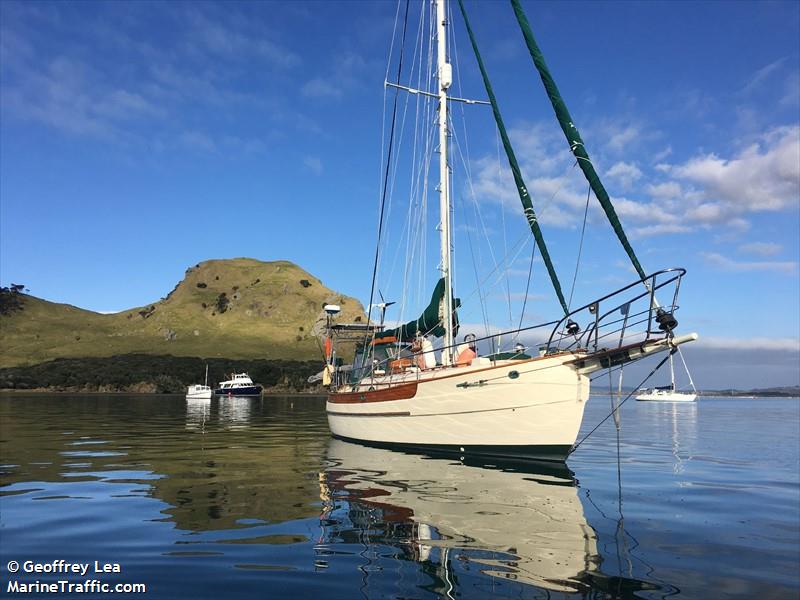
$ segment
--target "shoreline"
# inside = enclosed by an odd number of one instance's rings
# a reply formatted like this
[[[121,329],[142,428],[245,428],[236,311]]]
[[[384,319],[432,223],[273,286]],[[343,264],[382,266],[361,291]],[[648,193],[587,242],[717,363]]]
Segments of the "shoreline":
[[[40,388],[30,389],[0,388],[0,395],[9,395],[13,394],[24,395],[57,395],[72,396],[76,395],[103,396],[146,396],[167,397],[176,396],[185,397],[185,393],[181,392],[120,391],[109,391],[53,390]],[[730,399],[777,399],[800,400],[800,395],[748,395],[744,394],[738,395],[708,394],[699,393],[697,398]],[[328,394],[324,390],[308,391],[303,392],[297,391],[283,391],[276,389],[263,391],[262,397],[323,397]],[[610,394],[592,393],[590,397],[606,397]],[[226,396],[214,396],[219,399]]]
[[[9,395],[13,394],[26,395],[56,395],[73,396],[77,395],[86,396],[144,396],[167,397],[176,396],[185,397],[185,393],[181,392],[171,392],[167,393],[151,392],[123,391],[79,391],[36,389],[19,389],[1,388],[0,395]],[[321,397],[326,395],[324,391],[312,392],[304,392],[271,390],[263,392],[262,397]],[[226,396],[215,396],[218,398],[223,398]]]

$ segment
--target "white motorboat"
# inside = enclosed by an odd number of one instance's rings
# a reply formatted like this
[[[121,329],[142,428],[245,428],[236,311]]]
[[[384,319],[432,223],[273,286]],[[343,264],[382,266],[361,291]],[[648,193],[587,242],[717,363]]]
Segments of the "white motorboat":
[[[218,387],[213,391],[214,395],[221,396],[234,396],[241,397],[245,396],[252,397],[260,397],[262,393],[262,386],[255,384],[247,373],[235,373],[230,376],[230,379],[219,383]]]

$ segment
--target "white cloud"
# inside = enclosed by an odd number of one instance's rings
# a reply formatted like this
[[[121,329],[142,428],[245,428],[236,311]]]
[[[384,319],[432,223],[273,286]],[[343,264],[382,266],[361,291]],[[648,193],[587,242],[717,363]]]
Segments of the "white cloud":
[[[673,151],[671,145],[669,145],[661,151],[655,154],[652,158],[652,162],[656,164],[660,163],[666,158],[671,155]]]
[[[692,231],[691,227],[677,223],[664,223],[666,224],[651,225],[631,228],[631,238],[644,238],[659,235],[681,233],[687,233]]]
[[[795,351],[800,351],[800,338],[775,338],[761,337],[741,338],[710,336],[702,336],[694,344],[696,347],[722,349],[776,350]]]
[[[728,210],[739,213],[748,212],[781,210],[798,205],[800,197],[800,127],[796,126],[776,128],[763,136],[760,142],[749,146],[732,159],[725,159],[713,154],[698,156],[681,165],[673,166],[669,171],[674,177],[688,181],[701,187],[703,195],[709,200],[723,203]]]
[[[614,164],[611,168],[606,171],[606,176],[610,178],[615,179],[619,182],[623,189],[628,190],[631,188],[634,183],[642,177],[642,171],[634,164],[621,161]]]
[[[651,168],[662,174],[648,181],[641,164],[624,160],[616,161],[605,173],[614,205],[632,237],[680,234],[720,227],[740,232],[750,227],[748,216],[756,212],[785,210],[798,206],[800,197],[800,125],[776,127],[763,134],[753,143],[728,157],[710,153],[698,154],[685,161],[672,164],[660,162]],[[524,174],[535,173],[538,177],[526,179],[536,211],[543,223],[558,227],[574,227],[581,222],[586,200],[585,181],[578,176],[571,156],[561,151],[564,142],[542,123],[515,128],[514,132],[515,148]],[[515,209],[520,205],[507,164],[492,157],[486,157],[473,163],[474,189],[479,198],[489,199]],[[625,140],[631,144],[656,137],[658,133],[649,133],[634,125],[603,124],[598,128],[611,137],[611,148]],[[593,200],[590,204],[590,218],[596,218],[599,210]],[[667,146],[658,158],[664,158],[672,150]]]
[[[679,199],[682,195],[682,189],[679,183],[673,181],[656,184],[651,184],[646,187],[647,193],[658,200],[674,200]]]
[[[623,150],[641,135],[640,130],[636,127],[632,126],[628,126],[623,129],[615,132],[611,135],[607,145],[609,149],[619,152]]]
[[[772,256],[777,254],[782,250],[782,246],[780,244],[768,242],[754,242],[741,245],[737,248],[741,252],[749,253],[764,256]]]
[[[724,270],[737,272],[758,271],[765,271],[780,272],[790,274],[798,274],[798,262],[794,261],[736,261],[717,253],[704,253],[701,254],[709,264],[719,267]]]

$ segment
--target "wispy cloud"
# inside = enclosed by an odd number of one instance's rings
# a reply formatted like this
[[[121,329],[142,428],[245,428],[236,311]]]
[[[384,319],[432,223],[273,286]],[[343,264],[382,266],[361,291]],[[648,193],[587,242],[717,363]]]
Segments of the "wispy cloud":
[[[509,295],[501,295],[495,296],[505,299],[510,299],[511,301],[520,302],[525,301],[529,302],[536,301],[549,301],[553,298],[544,294],[534,294],[530,293],[526,295],[524,292],[513,292]]]
[[[704,348],[725,349],[773,350],[800,351],[800,338],[795,338],[787,337],[781,338],[755,337],[743,338],[712,336],[701,336],[693,345]]]
[[[253,25],[240,15],[227,9],[219,10],[212,6],[206,6],[204,10],[198,10],[197,6],[181,6],[184,21],[188,24],[188,34],[185,40],[201,51],[228,59],[241,60],[255,57],[274,67],[285,69],[297,66],[301,61],[299,55],[269,38],[266,31],[257,32],[252,30]]]
[[[364,76],[371,68],[370,63],[358,54],[348,51],[333,55],[330,66],[326,71],[326,75],[310,79],[301,88],[302,95],[308,98],[329,99],[338,99],[342,97],[348,92],[358,89],[363,83]]]
[[[629,190],[635,182],[642,177],[642,171],[634,164],[621,161],[614,164],[606,173],[607,177],[617,180],[624,190]]]
[[[711,265],[718,267],[726,271],[742,272],[755,271],[780,272],[790,274],[798,274],[798,262],[794,261],[736,261],[717,253],[705,253],[700,253],[706,261]]]
[[[305,83],[301,89],[301,92],[304,96],[314,98],[339,98],[343,95],[343,91],[340,87],[336,86],[326,79],[320,78],[315,78]]]
[[[300,56],[280,43],[274,33],[249,21],[239,10],[206,5],[165,4],[157,15],[124,3],[115,5],[114,10],[85,12],[75,4],[67,11],[59,3],[32,6],[6,3],[1,28],[3,85],[0,91],[4,118],[36,122],[68,135],[130,145],[135,143],[146,149],[157,143],[170,147],[206,145],[186,137],[185,131],[198,129],[187,116],[212,104],[219,115],[244,106],[264,110],[280,95],[276,93],[269,100],[238,83],[236,73],[246,71],[283,72],[300,64]],[[181,23],[173,33],[157,41],[142,34],[142,29],[154,29],[152,19],[159,19],[161,27],[171,31],[172,23]],[[80,36],[71,28],[80,20]]]
[[[199,131],[186,131],[179,135],[178,139],[181,145],[186,148],[191,150],[205,152],[215,152],[217,148],[216,144],[212,138],[206,133]]]
[[[758,89],[763,85],[765,81],[781,68],[781,67],[788,57],[782,57],[759,69],[755,72],[741,90],[741,93],[746,94]]]
[[[304,158],[304,165],[315,175],[321,175],[323,171],[323,166],[321,160],[317,157],[308,156]]]
[[[800,74],[794,72],[787,77],[784,86],[784,91],[779,103],[782,107],[797,108],[800,104]]]
[[[671,144],[666,147],[652,156],[652,162],[655,164],[661,163],[661,162],[672,154],[673,150]]]
[[[623,150],[635,140],[640,137],[640,131],[637,127],[629,125],[622,130],[612,133],[607,143],[607,147],[615,151],[619,152]]]
[[[751,243],[743,244],[738,247],[738,251],[746,253],[755,254],[763,256],[772,256],[778,254],[782,250],[782,246],[780,244],[769,242],[753,242]]]
[[[663,224],[640,226],[631,228],[631,238],[645,238],[658,235],[669,234],[688,233],[692,231],[691,227],[687,225],[678,223],[661,223]]]

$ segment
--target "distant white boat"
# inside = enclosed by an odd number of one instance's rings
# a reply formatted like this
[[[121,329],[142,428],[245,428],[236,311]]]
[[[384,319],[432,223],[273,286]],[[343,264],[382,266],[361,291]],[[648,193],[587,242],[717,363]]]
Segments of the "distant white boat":
[[[696,400],[697,394],[688,392],[682,392],[674,390],[671,385],[670,386],[658,387],[642,390],[644,392],[636,396],[636,400],[641,401],[685,402],[692,402]]]
[[[218,396],[251,396],[260,397],[262,393],[262,386],[254,384],[252,380],[247,373],[241,373],[237,374],[232,374],[230,379],[226,381],[220,382],[218,388],[212,392]]]
[[[203,400],[206,399],[211,400],[213,393],[211,387],[207,385],[208,375],[208,365],[206,365],[205,381],[205,385],[195,384],[191,385],[187,388],[186,399],[199,399]]]
[[[671,377],[671,381],[670,385],[650,388],[641,390],[640,394],[635,397],[637,401],[683,402],[692,402],[696,400],[697,396],[697,391],[693,382],[687,366],[678,347],[678,352],[689,379],[692,390],[692,392],[684,392],[676,390],[673,354],[669,357]]]

